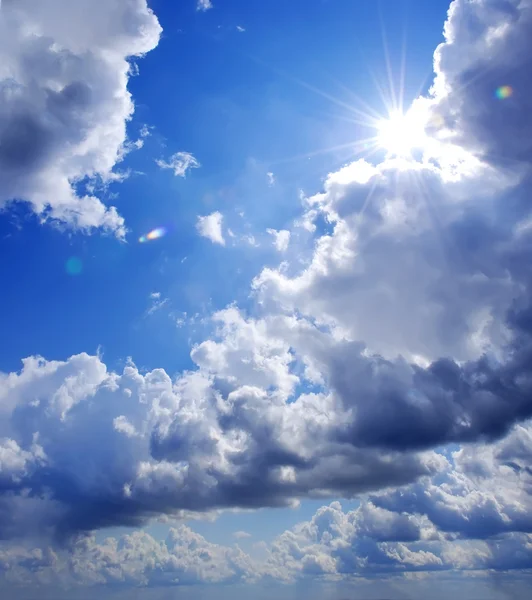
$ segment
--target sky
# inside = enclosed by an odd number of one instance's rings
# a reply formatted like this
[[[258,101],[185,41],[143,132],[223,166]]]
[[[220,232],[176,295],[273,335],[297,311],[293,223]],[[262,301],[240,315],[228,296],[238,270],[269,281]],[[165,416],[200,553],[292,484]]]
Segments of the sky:
[[[293,0],[0,0],[0,583],[6,600],[153,600],[276,597],[282,600],[518,599],[528,598],[532,579],[532,262],[532,88],[532,0]]]

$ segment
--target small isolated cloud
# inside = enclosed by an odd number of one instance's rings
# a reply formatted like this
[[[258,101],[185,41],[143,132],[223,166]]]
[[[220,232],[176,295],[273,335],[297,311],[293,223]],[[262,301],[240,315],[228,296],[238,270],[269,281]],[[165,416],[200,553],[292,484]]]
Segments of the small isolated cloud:
[[[289,246],[291,235],[290,231],[286,230],[282,230],[268,229],[266,232],[273,236],[274,240],[273,243],[276,249],[280,252],[285,252]]]
[[[144,124],[141,128],[139,134],[141,138],[145,138],[150,137],[154,128],[155,127]]]
[[[213,3],[209,0],[197,0],[197,10],[203,12],[213,8]]]
[[[175,176],[180,177],[186,177],[187,171],[194,168],[198,168],[201,166],[197,159],[189,152],[178,152],[174,154],[166,161],[162,159],[158,159],[154,162],[162,169],[169,169],[173,171]]]
[[[237,25],[236,28],[238,32],[242,32],[241,33],[246,31],[247,30],[243,27],[239,25]]]
[[[225,246],[225,241],[222,230],[223,216],[220,212],[217,211],[207,216],[199,216],[196,225],[198,231],[201,236],[211,240],[214,243]]]
[[[250,234],[249,234],[242,236],[242,241],[249,245],[253,247],[259,247],[259,244],[254,236]]]
[[[273,172],[268,172],[267,175],[269,187],[275,185],[276,180]]]
[[[169,298],[163,298],[161,292],[152,292],[149,297],[151,301],[151,305],[146,312],[146,315],[151,315],[161,309],[169,303]]]
[[[251,538],[252,537],[251,534],[245,531],[237,531],[233,533],[233,537],[240,540],[243,539]]]

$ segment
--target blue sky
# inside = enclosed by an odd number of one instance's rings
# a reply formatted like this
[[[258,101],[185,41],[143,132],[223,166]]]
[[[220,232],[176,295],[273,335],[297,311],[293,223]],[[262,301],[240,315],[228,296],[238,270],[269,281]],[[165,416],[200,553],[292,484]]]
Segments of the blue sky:
[[[272,248],[244,249],[240,246],[222,254],[195,234],[196,214],[220,209],[237,234],[263,234],[267,228],[285,229],[300,211],[298,190],[315,190],[325,175],[354,157],[350,147],[309,157],[304,155],[354,142],[360,134],[356,125],[345,123],[351,92],[383,111],[370,71],[386,83],[386,68],[378,6],[353,2],[313,2],[310,14],[301,27],[301,6],[239,2],[204,13],[196,11],[193,2],[152,5],[165,32],[157,48],[139,62],[139,74],[128,83],[136,104],[135,116],[128,126],[129,135],[136,140],[143,124],[155,128],[144,148],[127,156],[119,169],[143,173],[111,186],[105,195],[118,194],[114,202],[128,225],[127,244],[119,244],[112,238],[44,227],[21,205],[1,215],[2,281],[8,281],[12,293],[2,298],[1,325],[11,341],[1,349],[1,369],[17,370],[21,357],[36,354],[62,359],[82,351],[95,351],[100,346],[111,366],[130,356],[147,369],[160,366],[174,372],[188,365],[188,336],[168,323],[168,312],[145,319],[151,292],[160,292],[170,301],[172,313],[207,313],[234,301],[247,304],[250,281],[264,263],[274,264],[277,258]],[[420,2],[382,2],[382,12],[392,60],[398,70],[405,31],[408,66],[405,100],[410,101],[432,72],[432,52],[442,37],[442,24],[449,4],[444,0],[427,6]],[[203,166],[183,180],[157,168],[153,160],[183,150],[193,153]],[[170,235],[156,243],[138,247],[137,237],[161,225],[170,227]],[[70,277],[64,268],[70,257],[79,257],[83,264],[82,276]],[[296,82],[301,81],[336,99],[336,103]],[[275,172],[277,184],[273,189],[268,185],[267,172]],[[40,311],[33,311],[37,297]]]
[[[532,153],[529,91],[531,0],[488,1],[440,0],[179,1],[147,0],[14,2],[0,5],[0,115],[0,437],[0,573],[10,598],[120,596],[135,593],[139,600],[253,595],[329,598],[420,598],[435,588],[459,598],[525,598],[532,564],[530,469],[532,442],[529,365],[532,214],[526,202]]]

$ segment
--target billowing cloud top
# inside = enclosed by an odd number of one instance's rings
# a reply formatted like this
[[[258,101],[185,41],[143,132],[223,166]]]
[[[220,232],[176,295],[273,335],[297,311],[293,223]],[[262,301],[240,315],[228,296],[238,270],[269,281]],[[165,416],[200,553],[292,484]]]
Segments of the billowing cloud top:
[[[84,178],[98,177],[108,180],[113,178],[113,168],[121,157],[126,136],[126,123],[133,113],[133,103],[127,88],[130,67],[129,58],[143,55],[157,45],[161,30],[157,19],[144,0],[51,0],[45,3],[38,0],[3,0],[0,6],[0,178],[0,205],[12,200],[27,200],[38,214],[87,230],[99,226],[123,236],[124,222],[113,207],[107,208],[97,197],[77,193],[76,184]]]

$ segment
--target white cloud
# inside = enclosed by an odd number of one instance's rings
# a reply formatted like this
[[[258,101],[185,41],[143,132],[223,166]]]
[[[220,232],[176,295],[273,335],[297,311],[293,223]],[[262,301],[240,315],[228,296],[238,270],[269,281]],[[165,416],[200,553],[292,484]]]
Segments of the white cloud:
[[[252,247],[259,247],[260,244],[252,234],[247,234],[242,236],[242,241]]]
[[[237,539],[247,539],[252,537],[251,534],[245,531],[237,531],[233,533],[233,537],[234,537]]]
[[[239,25],[236,26],[237,31],[242,33],[246,31],[247,30],[243,27]]]
[[[267,229],[267,233],[273,236],[274,240],[273,243],[276,249],[280,252],[284,252],[287,250],[290,243],[291,236],[291,232],[287,230],[281,230]]]
[[[261,316],[249,317],[233,305],[214,314],[215,333],[191,350],[196,367],[172,379],[162,368],[142,373],[131,363],[120,373],[110,371],[100,358],[82,354],[61,362],[27,358],[20,372],[0,375],[0,528],[5,539],[53,533],[65,537],[110,525],[139,524],[156,515],[266,506],[290,506],[305,497],[359,497],[360,507],[346,513],[337,502],[319,509],[312,519],[282,534],[273,543],[262,566],[250,565],[246,556],[211,547],[186,528],[164,545],[139,535],[125,542],[135,560],[125,562],[121,546],[112,541],[89,550],[95,569],[80,550],[78,577],[96,581],[170,582],[237,581],[253,576],[285,581],[312,576],[340,577],[426,572],[438,570],[531,568],[532,562],[531,482],[532,350],[531,270],[532,232],[529,226],[529,180],[491,154],[507,119],[515,139],[500,142],[512,165],[523,162],[530,147],[528,97],[504,107],[481,95],[475,79],[463,86],[491,52],[498,67],[524,74],[531,61],[529,27],[531,0],[519,3],[455,1],[450,12],[446,42],[436,55],[437,84],[430,103],[435,140],[423,162],[390,159],[376,166],[358,160],[327,176],[323,191],[308,197],[302,221],[310,231],[319,215],[332,230],[317,237],[308,262],[263,269],[253,285]],[[224,244],[221,212],[198,218],[198,232],[215,243]],[[23,551],[19,563],[45,566],[55,560],[50,553]],[[440,448],[454,447],[446,459]],[[277,243],[281,232],[270,230]]]
[[[211,240],[214,243],[225,246],[225,241],[222,230],[223,216],[220,212],[216,211],[209,215],[205,216],[200,216],[198,217],[196,226],[198,231],[201,236]]]
[[[161,292],[152,292],[150,296],[151,303],[149,308],[147,309],[146,314],[147,316],[152,315],[156,312],[160,310],[169,304],[170,300],[167,298],[163,298]]]
[[[114,207],[107,207],[91,193],[76,192],[76,183],[85,177],[109,181],[116,177],[112,170],[127,149],[126,124],[135,109],[127,87],[131,67],[128,58],[144,55],[158,44],[161,27],[145,0],[130,2],[80,0],[74,4],[66,0],[52,0],[44,4],[36,0],[2,3],[0,14],[0,151],[0,205],[16,198],[27,200],[35,212],[47,219],[54,219],[83,230],[100,227],[124,236],[124,222]]]
[[[312,494],[353,492],[413,481],[418,477],[442,470],[442,459],[433,453],[403,454],[340,443],[349,416],[331,395],[300,396],[294,403],[285,403],[298,379],[289,372],[292,361],[288,342],[269,336],[264,322],[244,321],[236,311],[219,314],[221,342],[206,342],[193,350],[192,358],[201,368],[172,380],[161,368],[143,375],[131,364],[120,374],[109,372],[99,358],[81,354],[61,363],[28,358],[21,372],[0,377],[0,437],[10,440],[3,453],[7,476],[2,481],[3,494],[0,524],[5,538],[50,533],[65,536],[111,524],[136,524],[155,514],[171,514],[181,510],[205,512],[213,508],[291,505],[296,497]],[[271,324],[282,332],[297,324],[283,321]],[[256,469],[264,472],[264,484],[257,488]]]
[[[201,165],[191,153],[185,152],[178,152],[174,154],[166,161],[162,159],[158,159],[154,162],[162,169],[168,169],[172,170],[175,176],[186,177],[187,171],[194,168],[199,168]]]
[[[211,0],[197,0],[197,10],[200,11],[204,12],[208,10],[213,8],[213,4]]]
[[[82,586],[88,587],[107,585],[130,587],[167,586],[182,586],[200,584],[249,582],[258,579],[252,560],[237,548],[231,548],[212,544],[186,526],[181,525],[170,529],[166,540],[161,542],[144,532],[137,532],[117,538],[110,537],[99,543],[91,536],[77,540],[66,549],[37,548],[29,550],[18,547],[7,550],[0,549],[0,573],[4,571],[7,582],[37,585],[45,589],[51,585],[70,589]]]

